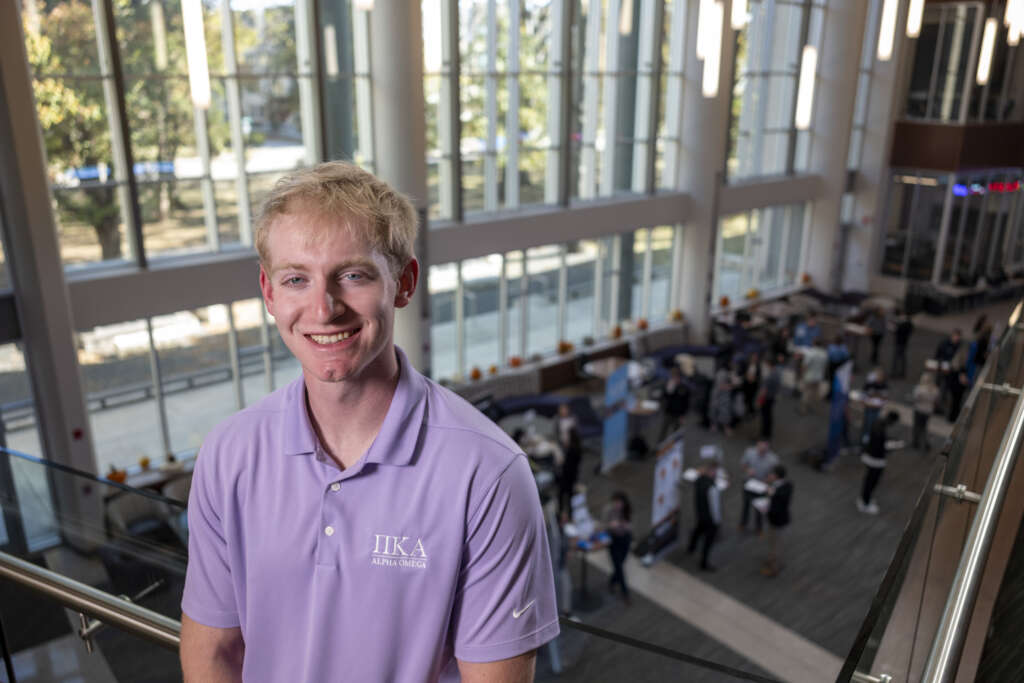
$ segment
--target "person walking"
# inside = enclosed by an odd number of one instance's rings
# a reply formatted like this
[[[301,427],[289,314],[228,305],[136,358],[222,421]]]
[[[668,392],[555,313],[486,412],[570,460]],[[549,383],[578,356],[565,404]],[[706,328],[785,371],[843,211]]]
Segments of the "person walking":
[[[747,449],[739,461],[747,479],[767,484],[771,473],[779,463],[778,457],[771,449],[768,441],[763,439]],[[747,530],[752,501],[761,495],[750,491],[745,485],[743,491],[743,499],[739,529],[742,532]],[[754,518],[756,531],[760,534],[763,528],[763,515],[755,509]]]
[[[721,521],[721,510],[720,493],[716,484],[716,477],[718,462],[714,459],[709,458],[702,461],[699,475],[695,483],[695,511],[696,523],[691,533],[687,553],[692,554],[696,549],[699,541],[703,542],[699,568],[704,571],[714,571],[715,567],[709,563],[709,554],[716,537]]]
[[[561,403],[558,409],[557,433],[558,441],[564,455],[559,478],[558,509],[560,513],[569,510],[569,505],[578,477],[580,464],[582,457],[582,439],[577,424],[576,418],[572,415],[569,403]]]
[[[629,605],[630,597],[624,570],[624,564],[630,549],[632,540],[631,507],[627,494],[620,490],[612,494],[611,500],[605,515],[606,530],[611,538],[609,546],[609,553],[613,568],[613,573],[609,580],[609,590],[613,592],[616,586],[620,587],[624,601]]]
[[[860,497],[856,499],[857,508],[860,512],[871,514],[878,514],[879,509],[873,498],[874,492],[883,474],[886,463],[888,428],[900,420],[897,412],[889,411],[884,418],[878,420],[872,425],[868,445],[860,457],[866,468]]]
[[[665,387],[663,405],[665,414],[660,439],[664,440],[667,435],[681,428],[685,417],[689,410],[691,394],[688,384],[684,381],[681,369],[677,366],[673,366],[670,371],[670,375]]]
[[[777,576],[782,568],[781,558],[784,530],[791,522],[790,507],[794,485],[787,479],[787,470],[782,464],[776,464],[773,468],[767,479],[770,489],[766,515],[768,522],[768,556],[761,568],[761,573],[766,576],[771,577]]]
[[[713,383],[711,379],[698,371],[693,356],[686,354],[680,354],[676,359],[681,370],[683,383],[688,387],[690,397],[691,407],[700,416],[702,428],[707,429],[711,426],[709,415],[710,397]]]
[[[928,420],[934,412],[935,404],[939,395],[939,388],[935,382],[934,372],[925,371],[913,391],[913,425],[911,447],[927,454],[929,450],[927,431]]]
[[[894,328],[893,341],[894,339],[891,373],[892,378],[902,378],[906,376],[907,356],[907,348],[914,326],[910,315],[904,310],[900,310],[897,315]]]
[[[776,399],[780,391],[782,382],[781,369],[775,358],[768,357],[766,361],[766,373],[758,400],[761,412],[761,438],[767,440],[771,439],[773,432],[773,410]]]
[[[846,429],[846,413],[851,383],[853,360],[847,351],[844,356],[837,350],[834,354],[830,346],[830,364],[834,363],[836,368],[832,371],[828,436],[825,455],[818,467],[823,471],[831,470],[840,453]],[[845,351],[845,346],[836,348]]]
[[[746,415],[752,417],[755,411],[755,404],[761,384],[761,364],[758,352],[751,352],[747,357],[745,365],[741,367],[742,373],[742,382],[741,387],[744,401],[746,408]]]
[[[719,430],[727,435],[731,433],[733,418],[733,399],[732,395],[733,387],[732,374],[727,364],[722,364],[715,373],[713,389],[710,396],[709,417],[712,429]]]
[[[964,396],[970,384],[966,364],[967,351],[962,346],[950,363],[950,369],[947,375],[948,390],[950,398],[949,407],[947,418],[950,423],[956,422],[963,402]]]
[[[884,337],[887,325],[885,313],[881,307],[876,306],[869,310],[865,323],[866,327],[870,330],[870,337],[872,346],[871,355],[871,365],[878,365],[879,361],[879,354],[881,343]]]
[[[866,444],[871,426],[881,413],[885,405],[888,393],[888,386],[884,372],[879,366],[869,372],[866,378],[864,387],[863,412],[861,435],[861,443]]]
[[[946,406],[946,401],[953,383],[951,379],[952,371],[952,361],[959,351],[962,344],[962,337],[960,329],[953,329],[949,336],[943,339],[936,348],[934,359],[938,364],[937,383],[941,392],[935,408],[936,413],[941,413]]]

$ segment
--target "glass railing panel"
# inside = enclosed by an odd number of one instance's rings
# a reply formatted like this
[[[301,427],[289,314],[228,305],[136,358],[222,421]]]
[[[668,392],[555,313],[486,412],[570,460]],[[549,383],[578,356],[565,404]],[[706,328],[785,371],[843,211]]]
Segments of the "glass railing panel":
[[[187,535],[184,503],[146,489],[138,489],[41,460],[28,455],[4,449],[0,451],[1,463],[32,486],[0,489],[0,502],[8,525],[20,524],[30,538],[38,518],[53,520],[51,531],[54,540],[41,550],[30,546],[10,549],[10,553],[39,563],[69,578],[117,595],[134,596],[144,594],[140,604],[173,619],[180,619],[180,601],[187,559]],[[151,485],[161,484],[171,493],[183,488],[186,495],[188,475],[183,472],[154,470]]]
[[[889,674],[896,680],[920,680],[935,638],[957,571],[977,506],[949,494],[960,484],[969,492],[982,493],[1017,399],[1015,394],[992,388],[1006,382],[1015,388],[1024,382],[1024,334],[1011,326],[1001,336],[975,381],[952,433],[943,450],[946,457],[937,464],[938,469],[932,472],[902,539],[899,548],[845,664],[840,680],[849,680],[854,671],[872,675]],[[946,495],[936,490],[936,484],[945,487]]]
[[[941,460],[935,462],[909,521],[905,533],[881,584],[838,680],[848,682],[855,671],[867,674],[882,672],[892,675],[898,680],[909,680],[906,675],[914,658],[914,641],[915,627],[919,620],[927,577],[927,557],[945,501],[932,493],[933,487],[942,481],[946,463]]]

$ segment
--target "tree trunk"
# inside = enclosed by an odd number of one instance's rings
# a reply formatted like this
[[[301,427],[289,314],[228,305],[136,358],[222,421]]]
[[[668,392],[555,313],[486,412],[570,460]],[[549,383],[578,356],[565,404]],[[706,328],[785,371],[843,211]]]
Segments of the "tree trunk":
[[[101,247],[103,260],[112,260],[122,258],[121,247],[121,240],[119,215],[115,215],[111,217],[105,218],[99,223],[93,226],[96,232]]]

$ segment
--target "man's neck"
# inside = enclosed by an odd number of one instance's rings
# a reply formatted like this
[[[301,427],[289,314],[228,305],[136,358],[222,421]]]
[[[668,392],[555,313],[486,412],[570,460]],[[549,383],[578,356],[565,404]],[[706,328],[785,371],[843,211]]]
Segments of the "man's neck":
[[[380,362],[374,362],[358,377],[343,382],[329,383],[305,380],[307,405],[310,420],[322,447],[342,470],[353,466],[370,447],[379,432],[395,393],[399,377],[399,368],[393,347],[382,352]]]

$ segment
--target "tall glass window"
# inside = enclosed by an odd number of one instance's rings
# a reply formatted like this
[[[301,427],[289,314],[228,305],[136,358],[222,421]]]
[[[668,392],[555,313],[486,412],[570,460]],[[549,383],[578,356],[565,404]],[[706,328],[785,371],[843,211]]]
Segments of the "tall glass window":
[[[527,272],[529,281],[528,312],[527,352],[530,356],[549,352],[556,348],[558,340],[559,283],[562,258],[562,249],[560,245],[548,245],[527,250]]]
[[[930,280],[935,263],[937,243],[939,235],[945,195],[950,189],[947,177],[897,171],[893,175],[886,211],[884,238],[882,248],[881,272],[886,274],[924,280]]]
[[[212,0],[201,4],[211,90],[209,107],[194,107],[191,101],[181,2],[114,3],[114,25],[108,28],[100,0],[58,0],[31,4],[33,9],[24,13],[26,44],[53,192],[63,261],[70,265],[222,249],[231,244],[251,245],[252,218],[264,194],[282,173],[320,159],[319,107],[315,87],[310,0],[282,0],[267,4],[236,0]],[[112,68],[115,56],[120,60],[124,89],[119,94]]]
[[[805,169],[809,155],[810,135],[808,131],[797,131],[794,126],[796,95],[802,49],[805,44],[820,46],[824,9],[824,1],[805,2],[794,0],[751,0],[749,7],[749,22],[738,34],[735,58],[735,74],[727,172],[730,182],[753,177],[786,174]]]
[[[907,96],[905,116],[912,119],[927,119],[943,121],[957,121],[967,114],[967,109],[961,107],[966,89],[969,94],[974,75],[968,73],[972,50],[977,53],[984,16],[984,6],[973,3],[946,3],[927,6],[923,16],[921,33],[916,42],[914,59]]]
[[[431,265],[428,274],[428,282],[431,310],[430,330],[431,366],[435,379],[451,379],[458,376],[457,332],[456,327],[456,292],[458,276],[456,263]]]
[[[570,192],[573,197],[583,199],[629,192],[643,193],[674,179],[657,179],[656,168],[664,168],[678,155],[679,121],[682,81],[681,75],[683,32],[682,20],[672,23],[673,17],[683,16],[679,3],[587,0],[578,0],[575,17],[573,57],[574,73],[582,74],[580,87],[574,87],[571,129],[572,153]],[[669,89],[667,109],[673,114],[666,125],[662,112],[663,94]],[[659,156],[658,133],[670,139],[661,145],[662,153],[669,148],[669,161]],[[665,64],[669,52],[677,58],[668,63],[674,72],[670,77],[666,75]]]
[[[45,457],[40,439],[31,386],[25,356],[20,343],[0,344],[0,431],[0,443],[11,449],[37,457]],[[25,539],[30,552],[59,542],[59,534],[45,468],[17,458],[6,458],[10,464]],[[0,526],[3,526],[3,515],[0,511]]]
[[[595,269],[599,252],[599,244],[597,240],[581,240],[567,245],[567,269],[566,340],[578,346],[586,339],[595,340]]]
[[[465,260],[461,263],[430,266],[429,277],[432,310],[431,329],[432,366],[437,378],[465,380],[475,368],[487,373],[492,365],[503,367],[513,355],[526,361],[555,352],[563,340],[577,346],[591,344],[609,333],[617,324],[644,318],[653,323],[667,317],[672,297],[669,289],[676,276],[673,272],[673,256],[679,231],[676,227],[657,226],[606,237],[552,244]]]
[[[772,206],[723,217],[720,222],[716,252],[715,283],[714,291],[716,302],[725,296],[732,302],[742,301],[753,289],[760,294],[797,285],[804,247],[805,223],[807,213],[805,204]]]
[[[461,266],[464,325],[465,364],[460,373],[464,375],[475,366],[485,372],[492,365],[498,366],[502,364],[500,339],[503,332],[500,311],[500,285],[503,259],[499,253],[487,256],[463,261]]]

